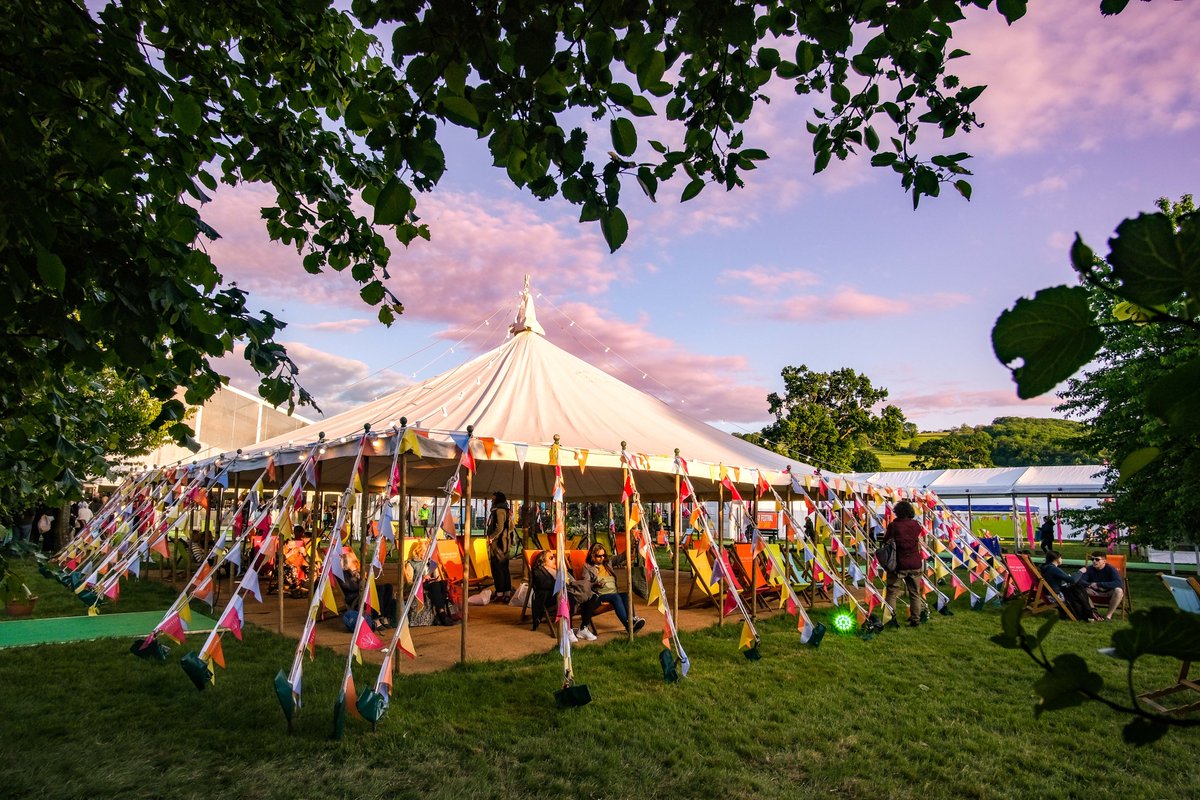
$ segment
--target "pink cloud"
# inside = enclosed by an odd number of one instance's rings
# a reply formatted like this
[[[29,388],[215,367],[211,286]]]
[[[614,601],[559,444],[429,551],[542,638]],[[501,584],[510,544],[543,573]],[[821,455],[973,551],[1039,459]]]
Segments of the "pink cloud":
[[[1015,414],[1039,416],[1045,416],[1049,410],[1060,402],[1053,394],[1029,400],[1020,400],[1012,388],[989,390],[967,390],[955,384],[944,384],[938,391],[897,395],[890,399],[905,412],[906,416],[919,424],[922,417],[955,413],[976,416],[980,409],[1009,410]],[[994,412],[992,416],[1004,415]]]
[[[397,243],[389,231],[384,233],[392,249],[388,284],[405,305],[404,317],[418,320],[463,322],[480,318],[480,310],[512,305],[525,273],[532,273],[535,284],[559,286],[572,293],[594,296],[630,272],[624,258],[610,256],[596,225],[580,225],[573,216],[541,215],[520,202],[446,191],[418,197],[418,213],[431,230],[431,242],[417,239],[407,249]],[[273,195],[259,187],[240,187],[222,192],[204,210],[205,219],[224,237],[210,246],[211,254],[227,279],[250,291],[296,303],[360,310],[367,308],[358,296],[358,286],[348,273],[309,275],[301,268],[301,256],[292,248],[269,242],[258,209],[270,203]]]
[[[326,332],[333,332],[356,333],[378,324],[377,320],[366,318],[352,318],[348,319],[295,325],[296,329]]]
[[[954,45],[973,53],[952,65],[967,85],[989,85],[975,106],[985,127],[965,140],[978,151],[981,147],[1002,155],[1041,148],[1055,137],[1072,140],[1071,146],[1100,137],[1130,138],[1149,132],[1168,130],[1181,131],[1195,128],[1200,100],[1200,87],[1195,80],[1194,43],[1199,32],[1194,7],[1187,3],[1131,3],[1120,16],[1102,18],[1094,0],[1030,4],[1027,16],[1009,28],[995,11],[977,12],[956,29]]]
[[[926,295],[902,297],[884,297],[844,286],[829,294],[803,294],[780,298],[742,295],[728,297],[730,302],[755,314],[764,314],[769,318],[792,322],[828,322],[886,316],[899,316],[921,311],[939,310],[969,303],[971,299],[967,294],[948,292],[937,292]]]
[[[724,283],[747,284],[754,289],[765,290],[776,290],[784,286],[808,286],[818,284],[823,280],[817,273],[807,270],[778,270],[756,265],[745,269],[725,270],[718,274],[718,280]]]

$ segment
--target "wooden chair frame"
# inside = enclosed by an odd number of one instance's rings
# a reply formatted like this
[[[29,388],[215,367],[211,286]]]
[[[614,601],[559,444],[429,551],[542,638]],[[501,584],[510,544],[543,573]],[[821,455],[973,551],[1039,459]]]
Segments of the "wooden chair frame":
[[[1191,660],[1181,660],[1179,673],[1175,684],[1164,688],[1139,694],[1138,699],[1153,710],[1164,714],[1181,715],[1200,710],[1200,700],[1177,706],[1165,706],[1157,700],[1183,691],[1191,691],[1200,694],[1200,682],[1189,678]],[[1195,577],[1184,577],[1159,573],[1160,578],[1170,593],[1180,610],[1195,613],[1192,609],[1200,607],[1200,584]],[[1191,602],[1180,602],[1180,592],[1191,590],[1193,597],[1184,596]]]
[[[1015,586],[1026,598],[1025,613],[1034,616],[1050,611],[1058,611],[1072,621],[1079,620],[1046,580],[1028,553],[1004,554],[1004,560],[1008,570],[1002,596],[1007,597],[1009,585]],[[1029,580],[1029,585],[1023,588],[1018,580],[1022,572]]]

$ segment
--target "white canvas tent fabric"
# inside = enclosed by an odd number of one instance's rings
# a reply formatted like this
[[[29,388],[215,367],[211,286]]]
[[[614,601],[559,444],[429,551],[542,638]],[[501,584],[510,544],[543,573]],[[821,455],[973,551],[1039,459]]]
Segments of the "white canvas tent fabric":
[[[473,435],[491,442],[476,441],[472,449],[477,466],[473,490],[475,497],[498,490],[515,497],[523,496],[523,465],[548,465],[554,437],[558,435],[568,495],[572,500],[613,500],[621,495],[620,450],[623,442],[647,472],[639,477],[639,488],[646,499],[674,497],[674,450],[678,448],[699,488],[721,480],[723,470],[742,489],[754,486],[760,473],[775,486],[788,485],[787,467],[803,476],[814,468],[734,437],[686,415],[553,345],[540,330],[528,291],[507,342],[454,369],[310,426],[261,443],[240,460],[236,470],[261,469],[270,453],[280,466],[298,462],[301,445],[316,441],[322,431],[330,448],[322,460],[322,485],[345,484],[355,443],[368,423],[375,432],[389,431],[403,417],[410,427],[429,432],[420,442],[423,458],[408,461],[408,487],[415,492],[440,487],[453,470],[459,453],[451,437],[473,426]],[[394,439],[383,439],[374,446],[368,474],[372,485],[382,487]],[[549,497],[553,488],[553,469],[529,469],[530,497]]]
[[[931,489],[944,499],[970,496],[985,497],[1043,497],[1049,495],[1070,495],[1095,497],[1104,496],[1103,477],[1105,467],[1096,465],[1071,466],[991,468],[885,472],[850,475],[852,479],[868,481],[877,484]]]

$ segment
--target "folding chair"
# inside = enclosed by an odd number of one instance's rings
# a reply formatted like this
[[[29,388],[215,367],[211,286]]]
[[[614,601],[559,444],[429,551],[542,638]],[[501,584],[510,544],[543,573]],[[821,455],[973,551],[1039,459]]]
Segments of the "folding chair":
[[[1112,565],[1118,572],[1122,580],[1124,591],[1121,608],[1123,614],[1127,619],[1132,610],[1129,582],[1127,576],[1127,557],[1122,554],[1109,554],[1107,558],[1108,563]]]
[[[492,580],[491,564],[488,549],[487,539],[483,537],[475,537],[471,539],[470,554],[471,567],[475,577],[472,579],[472,583],[484,583]]]
[[[1073,621],[1079,621],[1070,608],[1044,578],[1028,553],[1005,554],[1004,558],[1009,574],[1006,580],[1006,588],[1009,581],[1014,581],[1018,588],[1025,582],[1028,586],[1023,590],[1027,596],[1025,612],[1035,616],[1049,610],[1057,610]]]
[[[734,570],[740,572],[739,577],[744,585],[743,593],[749,596],[754,604],[761,604],[764,609],[769,607],[763,596],[777,598],[782,590],[780,586],[772,584],[767,576],[765,559],[758,558],[752,551],[752,544],[734,544],[733,559]]]
[[[718,604],[720,597],[720,589],[712,584],[712,566],[708,552],[689,548],[683,548],[683,553],[693,575],[693,581],[689,589],[688,596],[684,603],[684,607],[709,603]],[[696,603],[692,603],[692,596],[696,588],[700,588],[700,596]]]
[[[1191,691],[1200,693],[1200,683],[1189,678],[1191,661],[1182,660],[1176,684],[1164,688],[1140,694],[1138,698],[1152,709],[1160,713],[1171,714],[1186,714],[1200,709],[1200,701],[1172,707],[1159,704],[1157,699],[1183,691]],[[1195,578],[1188,578],[1160,573],[1159,577],[1170,592],[1179,610],[1200,615],[1200,585]]]

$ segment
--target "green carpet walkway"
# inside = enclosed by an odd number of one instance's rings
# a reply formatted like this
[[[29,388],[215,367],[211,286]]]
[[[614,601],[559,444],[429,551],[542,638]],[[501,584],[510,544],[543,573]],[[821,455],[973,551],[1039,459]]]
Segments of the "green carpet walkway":
[[[57,617],[0,622],[0,649],[13,647],[119,637],[137,637],[145,635],[161,620],[164,611],[113,614],[101,614],[97,616]],[[193,611],[189,630],[211,630],[216,622]]]

